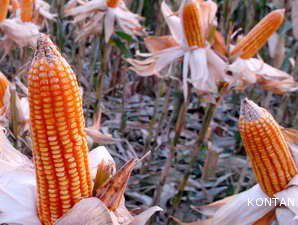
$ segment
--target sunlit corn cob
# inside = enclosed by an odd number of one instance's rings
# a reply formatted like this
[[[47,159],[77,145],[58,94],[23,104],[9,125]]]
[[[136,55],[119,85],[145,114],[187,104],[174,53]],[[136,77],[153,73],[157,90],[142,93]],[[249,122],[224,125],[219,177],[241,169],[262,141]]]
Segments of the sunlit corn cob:
[[[1,0],[0,3],[0,22],[4,21],[6,19],[8,11],[9,4],[9,0]]]
[[[189,46],[191,47],[196,46],[203,48],[205,47],[205,41],[203,28],[201,15],[202,16],[201,8],[199,2],[195,0],[187,0],[184,6],[182,14],[182,19],[185,37]]]
[[[265,45],[267,41],[273,33],[277,31],[278,29],[282,24],[284,20],[285,9],[281,9],[280,10],[276,10],[270,13],[266,16],[238,43],[231,53],[231,56],[241,55],[239,56],[243,59],[247,59],[252,57],[257,54],[258,51]]]
[[[279,126],[269,112],[253,103],[252,101],[245,99],[242,104],[241,109],[241,113],[239,125],[241,136],[247,153],[249,157],[258,182],[265,193],[271,197],[276,193],[282,191],[287,186],[289,182],[297,173],[297,169],[284,137]]]
[[[107,3],[107,6],[111,8],[115,8],[120,4],[120,0],[107,0],[106,5]]]
[[[91,196],[92,190],[92,185],[88,157],[88,148],[84,129],[85,125],[84,122],[81,95],[75,75],[66,61],[61,55],[55,46],[47,36],[43,35],[39,38],[37,49],[28,74],[29,96],[31,128],[32,132],[34,161],[35,161],[38,192],[38,214],[43,224],[52,224],[82,198]]]
[[[33,17],[34,1],[35,0],[21,0],[21,20],[24,22],[31,22]]]
[[[0,111],[4,106],[4,99],[6,94],[8,90],[9,85],[9,81],[7,79],[4,75],[4,74],[0,72]]]

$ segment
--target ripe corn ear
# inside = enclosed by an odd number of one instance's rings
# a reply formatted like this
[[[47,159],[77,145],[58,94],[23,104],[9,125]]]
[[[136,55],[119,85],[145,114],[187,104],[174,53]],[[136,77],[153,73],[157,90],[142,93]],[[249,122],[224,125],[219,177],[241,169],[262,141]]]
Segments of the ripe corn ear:
[[[268,196],[273,197],[274,194],[283,190],[297,173],[297,169],[287,144],[279,126],[270,113],[264,109],[258,106],[254,103],[246,99],[243,102],[241,108],[241,113],[239,125],[240,131],[244,146],[252,164],[252,166],[258,182],[263,190]]]
[[[3,73],[0,72],[0,111],[4,106],[4,99],[9,87],[9,82],[6,77],[5,77]]]
[[[21,20],[24,22],[31,22],[33,17],[34,3],[36,1],[32,0],[21,0]]]
[[[280,9],[274,11],[270,13],[261,20],[243,39],[242,38],[233,50],[232,49],[231,56],[235,56],[239,55],[243,59],[248,59],[252,57],[257,54],[258,51],[265,45],[267,41],[273,33],[277,31],[278,29],[282,24],[284,20],[285,9]]]
[[[107,6],[111,8],[115,8],[120,4],[120,0],[107,0],[106,5],[107,3]]]
[[[0,22],[4,21],[6,19],[8,11],[9,1],[10,0],[2,0],[0,3]]]
[[[28,74],[29,96],[31,128],[33,143],[33,152],[36,171],[38,194],[38,214],[42,223],[47,225],[54,224],[55,221],[68,211],[72,206],[83,198],[91,196],[92,190],[92,185],[88,157],[88,150],[86,138],[81,95],[75,75],[66,61],[61,55],[56,47],[46,35],[41,35],[38,41],[38,46]]]
[[[200,5],[198,1],[194,0],[188,0],[184,6],[182,14],[182,19],[185,37],[189,46],[191,47],[196,46],[202,48],[206,47],[205,46],[205,41],[203,28],[202,21],[202,14]]]

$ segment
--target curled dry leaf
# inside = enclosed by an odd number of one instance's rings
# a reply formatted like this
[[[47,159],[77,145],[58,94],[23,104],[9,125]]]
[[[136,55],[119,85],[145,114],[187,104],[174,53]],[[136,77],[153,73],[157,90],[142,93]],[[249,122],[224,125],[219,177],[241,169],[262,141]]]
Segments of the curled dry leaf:
[[[50,13],[51,7],[46,1],[40,0],[35,0],[34,10],[33,17],[33,22],[42,28],[44,27],[48,27],[48,21],[54,21],[57,16],[57,14]]]
[[[225,43],[224,37],[222,35],[219,31],[215,31],[214,34],[213,38],[213,42],[212,46],[216,52],[220,54],[222,57],[226,57],[228,53],[227,47]]]
[[[113,217],[109,210],[105,205],[105,204],[98,199],[96,198],[87,198],[89,199],[84,199],[82,200],[78,203],[64,216],[55,223],[55,225],[115,225],[118,223],[116,222],[115,222]]]
[[[3,50],[4,48],[4,53],[2,57],[2,60],[10,51],[10,50],[16,47],[21,47],[19,48],[35,46],[40,33],[39,32],[38,27],[34,24],[29,22],[25,23],[21,22],[18,18],[13,19],[7,19],[0,23],[0,30],[4,33],[4,37],[3,38],[0,42],[0,46]]]
[[[169,36],[165,36],[157,37],[153,36],[145,38],[144,42],[148,50],[153,53],[169,48],[178,46],[178,44],[172,36],[168,35]]]
[[[112,211],[114,211],[119,207],[123,197],[129,178],[134,167],[137,161],[136,159],[132,159],[125,164],[106,184],[96,190],[96,196],[103,201],[108,208]]]
[[[114,161],[107,148],[103,146],[99,146],[90,152],[89,153],[90,165],[92,172],[92,178],[95,179],[98,169],[98,167],[102,164],[106,165],[113,170],[111,174],[114,175],[116,170],[116,165]]]
[[[55,223],[55,225],[145,225],[148,220],[152,215],[154,213],[161,210],[159,207],[153,207],[149,209],[134,218],[128,211],[123,204],[118,208],[116,212],[112,212],[106,207],[104,203],[97,198],[88,198],[82,200],[78,203],[64,216]]]
[[[111,135],[103,134],[99,131],[96,129],[92,127],[87,127],[89,128],[85,128],[85,130],[87,134],[92,140],[95,143],[102,145],[110,144],[114,144],[116,141]]]
[[[92,158],[96,159],[96,162],[91,162],[92,173],[92,177],[95,178],[94,187],[93,186],[94,194],[96,194],[96,190],[99,188],[108,181],[111,177],[115,175],[116,171],[116,165],[112,157],[106,148],[102,146],[99,146],[91,152],[90,151],[89,157]]]
[[[298,84],[291,75],[290,75],[267,64],[262,61],[263,60],[253,58],[246,60],[238,59],[232,64],[227,67],[227,70],[232,72],[234,81],[234,82],[239,90],[246,88],[249,84],[259,83],[264,89],[269,90],[275,93],[279,94],[281,93],[290,92],[298,90]]]
[[[91,36],[101,33],[104,29],[105,35],[105,39],[107,43],[114,32],[116,22],[122,31],[134,37],[138,36],[142,36],[146,35],[145,29],[140,23],[142,17],[129,11],[124,2],[125,1],[120,1],[116,7],[109,7],[106,2],[106,0],[94,0],[86,2],[72,2],[67,5],[65,12],[66,16],[73,16],[74,18],[73,23],[78,25],[80,28],[78,31],[77,41],[80,41]],[[79,24],[83,24],[80,27]]]

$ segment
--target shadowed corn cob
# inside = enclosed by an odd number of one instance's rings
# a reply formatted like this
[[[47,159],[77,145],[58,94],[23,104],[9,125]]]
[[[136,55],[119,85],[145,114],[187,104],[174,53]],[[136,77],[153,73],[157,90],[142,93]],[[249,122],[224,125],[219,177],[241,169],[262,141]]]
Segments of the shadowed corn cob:
[[[191,47],[196,46],[203,48],[205,47],[204,30],[203,32],[202,17],[201,19],[202,14],[199,2],[195,0],[187,0],[183,9],[182,15],[182,19],[185,37],[189,46]]]
[[[21,20],[24,22],[31,22],[33,17],[34,1],[35,0],[21,0]]]
[[[36,172],[38,191],[38,214],[43,224],[52,224],[82,198],[91,196],[92,188],[88,158],[88,150],[86,136],[84,130],[85,125],[83,115],[81,95],[75,75],[66,61],[61,55],[58,50],[47,36],[43,35],[38,39],[38,46],[28,74],[29,93],[30,115],[33,144],[33,151],[36,168]]]
[[[282,191],[293,177],[297,174],[297,169],[284,137],[279,126],[269,112],[253,103],[253,102],[246,99],[242,102],[239,126],[241,135],[247,153],[251,161],[254,172],[262,189],[267,195],[271,197],[276,193]]]
[[[10,0],[1,0],[0,3],[0,22],[4,21],[6,19],[8,11],[9,1]]]
[[[282,24],[284,20],[285,9],[280,9],[280,10],[276,10],[270,13],[266,16],[238,43],[231,53],[231,56],[239,55],[243,59],[247,59],[252,57],[257,54],[258,51],[265,45],[267,41],[273,33],[277,31],[278,29]]]
[[[4,106],[4,99],[5,95],[7,92],[7,90],[9,86],[9,82],[5,76],[0,71],[0,108],[1,110]]]
[[[120,1],[121,0],[107,0],[106,5],[107,3],[107,6],[111,8],[115,8],[119,5]]]

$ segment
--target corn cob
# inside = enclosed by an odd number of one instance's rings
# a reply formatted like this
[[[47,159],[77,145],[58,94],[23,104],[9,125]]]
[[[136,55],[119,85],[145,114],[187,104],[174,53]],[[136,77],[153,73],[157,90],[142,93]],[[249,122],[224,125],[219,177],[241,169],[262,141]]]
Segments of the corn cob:
[[[205,41],[202,20],[201,16],[202,16],[201,8],[199,2],[195,0],[187,0],[184,6],[182,14],[182,19],[185,37],[189,46],[191,47],[196,46],[202,48],[206,47],[205,46]]]
[[[106,5],[107,3],[107,6],[111,8],[115,8],[120,4],[120,0],[107,0]]]
[[[22,0],[21,3],[21,20],[24,22],[31,22],[33,17],[34,4],[34,0]]]
[[[243,59],[248,59],[252,57],[257,54],[258,51],[265,45],[267,41],[273,33],[277,31],[278,29],[282,24],[284,20],[285,9],[280,9],[280,10],[276,10],[270,13],[259,22],[243,39],[241,39],[231,53],[231,56],[241,55],[239,56]]]
[[[7,79],[4,75],[4,74],[0,72],[0,111],[4,106],[4,99],[6,94],[8,90],[9,85],[9,81]]]
[[[276,193],[282,191],[287,186],[289,182],[297,173],[297,169],[284,137],[279,126],[269,112],[253,103],[253,102],[246,99],[242,102],[239,126],[241,135],[247,154],[251,161],[256,178],[262,189],[267,195],[271,197]]]
[[[1,0],[0,5],[0,22],[4,21],[6,19],[8,11],[9,4],[9,0]]]
[[[38,41],[38,46],[28,74],[29,97],[31,128],[33,143],[33,152],[36,171],[38,194],[38,214],[42,223],[48,225],[52,224],[82,198],[91,196],[92,190],[92,185],[88,157],[88,148],[84,129],[85,125],[84,122],[81,95],[75,75],[66,61],[61,55],[56,47],[46,35],[41,35]]]

